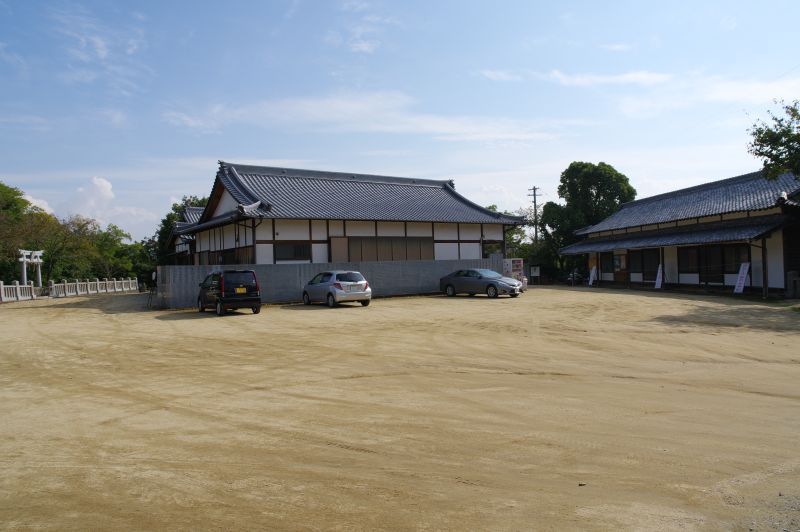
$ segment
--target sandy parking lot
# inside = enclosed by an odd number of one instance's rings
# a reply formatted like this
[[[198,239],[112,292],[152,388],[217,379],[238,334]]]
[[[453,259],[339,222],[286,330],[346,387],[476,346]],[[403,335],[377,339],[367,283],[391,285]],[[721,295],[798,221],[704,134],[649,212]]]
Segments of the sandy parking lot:
[[[629,291],[538,288],[517,299],[421,297],[376,300],[370,307],[270,306],[257,315],[242,311],[222,318],[192,311],[146,311],[146,296],[126,295],[0,305],[0,525],[6,528],[91,529],[458,529],[462,530],[585,529],[800,529],[800,314],[786,305],[736,301],[732,298],[651,294]]]

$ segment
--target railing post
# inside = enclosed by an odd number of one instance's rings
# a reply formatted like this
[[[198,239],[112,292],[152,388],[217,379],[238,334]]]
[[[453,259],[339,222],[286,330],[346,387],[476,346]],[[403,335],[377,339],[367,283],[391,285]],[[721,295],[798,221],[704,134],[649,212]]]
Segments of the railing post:
[[[55,284],[53,280],[49,280],[48,283],[48,293],[51,298],[52,298],[56,297],[54,287]]]
[[[20,290],[19,281],[14,281],[15,295],[15,300],[18,301],[20,300]]]
[[[34,300],[36,299],[35,291],[34,287],[34,283],[35,282],[31,281],[29,283],[31,294],[31,299]]]
[[[4,302],[5,299],[4,294],[4,284],[2,280],[0,280],[0,302]]]

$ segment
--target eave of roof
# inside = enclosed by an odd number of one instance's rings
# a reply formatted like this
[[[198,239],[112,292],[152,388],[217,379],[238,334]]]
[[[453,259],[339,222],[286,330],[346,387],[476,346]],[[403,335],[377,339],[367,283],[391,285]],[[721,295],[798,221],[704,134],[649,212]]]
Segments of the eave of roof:
[[[615,249],[636,249],[683,245],[693,245],[740,241],[748,241],[760,238],[785,224],[789,218],[783,214],[756,218],[741,219],[712,223],[628,234],[605,238],[590,238],[565,247],[558,251],[562,255],[576,255],[588,253],[611,251]]]

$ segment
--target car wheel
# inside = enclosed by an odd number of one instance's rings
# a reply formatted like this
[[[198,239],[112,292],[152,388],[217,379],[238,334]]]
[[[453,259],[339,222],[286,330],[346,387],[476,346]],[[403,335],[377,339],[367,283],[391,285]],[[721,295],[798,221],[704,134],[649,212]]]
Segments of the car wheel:
[[[516,293],[512,293],[508,295],[510,295],[510,297],[515,298],[519,296],[521,294]]]
[[[202,313],[206,311],[205,307],[202,302],[202,299],[198,298],[197,302],[197,306],[198,312]]]
[[[333,308],[336,306],[336,302],[334,297],[332,294],[328,294],[327,299],[327,304],[329,308]]]
[[[456,293],[455,288],[451,285],[447,285],[445,289],[445,292],[448,297],[452,297],[456,295]]]
[[[498,296],[498,292],[497,288],[493,285],[489,285],[486,290],[486,293],[489,298],[497,298]]]
[[[218,316],[223,316],[225,313],[225,309],[221,301],[217,301],[215,308],[216,314]]]
[[[365,306],[369,306],[370,302],[370,300],[361,300],[360,302],[362,306],[367,307]]]
[[[309,296],[307,292],[303,292],[302,299],[304,305],[310,305],[311,303],[311,301]]]
[[[251,308],[253,314],[259,314],[261,309],[261,305],[256,305]]]

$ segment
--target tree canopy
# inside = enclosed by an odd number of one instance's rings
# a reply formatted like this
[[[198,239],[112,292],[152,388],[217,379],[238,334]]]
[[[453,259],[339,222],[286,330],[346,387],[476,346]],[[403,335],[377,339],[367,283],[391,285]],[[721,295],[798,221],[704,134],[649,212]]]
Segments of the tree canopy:
[[[563,205],[551,201],[544,204],[539,220],[541,233],[550,256],[557,257],[559,249],[576,241],[578,237],[574,233],[578,229],[598,223],[618,210],[621,204],[635,199],[636,191],[630,184],[628,178],[610,165],[603,162],[596,164],[585,162],[573,162],[561,175],[558,190],[559,197],[566,201]]]
[[[207,204],[208,198],[191,195],[187,196],[183,196],[180,202],[173,203],[170,210],[162,219],[154,237],[154,243],[156,256],[158,264],[169,264],[169,256],[175,251],[170,246],[170,237],[175,227],[176,222],[180,221],[184,210],[188,207],[203,207]]]
[[[771,122],[757,121],[749,131],[753,139],[748,146],[748,151],[754,156],[762,159],[764,175],[769,179],[774,179],[785,172],[792,172],[796,179],[800,180],[800,99],[791,103],[779,102],[785,115],[781,116],[769,112]]]

